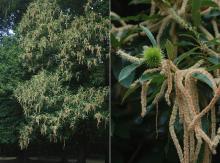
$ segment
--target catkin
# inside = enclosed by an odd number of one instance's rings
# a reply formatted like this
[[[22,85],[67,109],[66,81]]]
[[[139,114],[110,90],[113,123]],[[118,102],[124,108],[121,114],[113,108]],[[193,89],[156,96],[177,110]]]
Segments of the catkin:
[[[181,70],[170,60],[163,60],[160,68],[153,69],[149,69],[144,72],[146,73],[160,71],[166,78],[161,87],[159,93],[157,93],[151,105],[157,105],[159,101],[164,95],[166,101],[168,105],[171,105],[171,100],[173,101],[173,105],[169,123],[169,131],[174,144],[177,151],[180,163],[196,163],[203,144],[205,144],[207,153],[204,158],[203,162],[209,162],[211,158],[210,152],[216,153],[215,149],[220,140],[220,128],[218,131],[216,136],[216,121],[215,104],[220,96],[220,87],[217,89],[217,83],[213,76],[203,68],[200,68],[204,62],[203,60],[198,61],[197,63],[187,69]],[[193,74],[201,74],[207,78],[210,82],[210,86],[214,92],[214,96],[209,103],[204,109],[200,109],[197,82],[198,79],[194,78]],[[142,111],[141,116],[146,116],[147,100],[147,92],[150,81],[142,84],[141,99]],[[201,118],[210,111],[211,113],[211,134],[207,133],[203,131]],[[178,138],[175,132],[175,123],[180,123],[183,127],[184,131],[183,139],[183,143],[182,148],[179,142]],[[176,118],[178,115],[180,121],[176,122]],[[175,95],[170,98],[171,91]],[[157,127],[157,120],[156,125]]]
[[[165,98],[168,105],[171,105],[170,99],[170,95],[172,91],[173,84],[173,80],[172,77],[173,79],[172,75],[173,76],[171,72],[171,65],[169,60],[164,60],[162,63],[162,72],[167,78],[167,90],[165,94]]]
[[[170,134],[176,148],[180,161],[180,163],[184,163],[183,152],[180,145],[176,135],[174,126],[177,114],[177,108],[178,110],[177,101],[175,101],[174,104],[170,118],[169,124],[169,128]]]
[[[146,115],[147,109],[147,93],[150,82],[149,80],[149,82],[145,82],[142,84],[141,97],[141,104],[142,108],[141,117],[144,117]]]

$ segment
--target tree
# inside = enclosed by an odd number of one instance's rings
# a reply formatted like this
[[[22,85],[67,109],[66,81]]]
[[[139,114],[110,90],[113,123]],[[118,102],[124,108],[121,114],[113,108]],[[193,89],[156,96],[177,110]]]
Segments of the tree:
[[[27,71],[25,72],[27,80],[20,82],[15,91],[15,96],[24,111],[25,121],[20,131],[20,137],[19,141],[22,149],[27,147],[30,141],[39,133],[46,137],[53,142],[61,141],[65,144],[66,141],[72,139],[74,134],[77,134],[79,126],[87,121],[92,121],[97,120],[97,124],[103,125],[107,122],[108,116],[106,101],[108,91],[103,74],[105,73],[105,67],[108,50],[108,20],[99,13],[94,12],[90,6],[90,1],[86,4],[84,13],[79,16],[72,17],[61,10],[61,9],[55,1],[47,0],[38,0],[31,3],[18,26],[17,32],[19,36],[19,42],[23,51],[20,56],[22,64]],[[90,135],[84,131],[83,136]],[[86,131],[88,126],[83,129]]]
[[[0,27],[0,31],[4,33],[5,37],[1,43],[0,48],[0,57],[1,61],[0,72],[0,111],[1,109],[0,118],[0,143],[10,144],[19,142],[21,149],[26,149],[31,143],[38,142],[39,137],[54,143],[59,142],[64,144],[74,141],[79,142],[81,149],[79,149],[79,162],[84,162],[86,155],[86,142],[93,138],[96,131],[102,134],[108,119],[107,99],[108,93],[106,74],[107,69],[108,39],[108,14],[104,8],[108,6],[106,1],[80,1],[72,0],[60,1],[46,0],[26,1],[21,0],[17,1],[4,1],[4,3],[0,3],[0,8],[6,7],[0,13],[0,21],[4,22]],[[7,35],[8,31],[12,29],[14,30],[15,35],[11,36]],[[15,127],[9,131],[9,125]]]

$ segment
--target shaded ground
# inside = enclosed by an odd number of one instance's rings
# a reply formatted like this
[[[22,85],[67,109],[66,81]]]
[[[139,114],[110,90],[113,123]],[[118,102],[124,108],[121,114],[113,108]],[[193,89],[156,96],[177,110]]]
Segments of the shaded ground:
[[[30,157],[26,160],[28,161],[21,161],[19,160],[15,157],[0,157],[0,163],[62,163],[62,160],[60,158],[54,157],[46,158],[34,157]],[[87,159],[86,163],[102,163],[106,162],[104,160],[96,159]],[[68,159],[68,163],[76,163],[76,160],[72,159]]]

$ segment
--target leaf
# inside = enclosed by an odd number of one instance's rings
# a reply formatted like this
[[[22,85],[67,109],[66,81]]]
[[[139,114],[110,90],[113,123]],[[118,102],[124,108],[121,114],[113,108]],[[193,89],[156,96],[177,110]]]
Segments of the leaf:
[[[196,54],[193,52],[199,48],[197,47],[194,48],[182,54],[174,60],[174,63],[178,65],[181,61],[193,54]]]
[[[131,94],[136,90],[137,90],[138,87],[139,89],[140,85],[139,83],[133,83],[130,87],[126,92],[124,96],[123,95],[122,103],[124,103],[124,102],[130,94]]]
[[[146,34],[150,40],[153,46],[157,46],[156,40],[155,39],[153,35],[148,28],[141,25],[140,26],[141,28]]]
[[[208,0],[202,0],[201,5],[201,7],[218,7],[218,3],[217,5],[214,1]]]
[[[216,56],[211,56],[207,58],[208,61],[214,64],[219,64],[220,62],[220,58]]]
[[[173,45],[171,41],[167,40],[166,44],[165,45],[165,46],[167,53],[169,59],[173,61],[176,57],[176,55],[175,51],[176,47]]]
[[[193,76],[193,77],[205,83],[211,88],[213,88],[211,81],[204,75],[199,73],[195,73],[191,75]]]
[[[132,73],[126,77],[126,78],[121,81],[120,82],[121,85],[127,88],[129,88],[131,84],[132,84],[135,77],[135,71],[132,71],[134,72],[130,72]]]
[[[132,64],[127,66],[123,68],[119,74],[118,81],[119,79],[119,83],[120,82],[126,78],[133,72],[134,72],[135,69],[140,66],[140,64],[136,64],[134,63]]]
[[[193,40],[199,44],[199,41],[193,36],[189,34],[185,34],[184,32],[184,34],[182,33],[178,35],[181,36],[189,38]]]
[[[162,17],[159,15],[155,15],[149,16],[149,14],[140,13],[140,14],[133,16],[129,16],[121,18],[125,21],[133,21],[137,22],[149,20],[157,20]]]
[[[217,8],[217,10],[212,9],[214,10],[211,10],[209,14],[204,15],[204,18],[208,19],[212,18],[216,18],[216,17],[220,16],[220,12]]]
[[[213,71],[217,69],[220,69],[220,64],[217,64],[206,68],[207,71]]]
[[[195,26],[198,26],[201,22],[200,8],[202,3],[202,0],[193,0],[192,3],[192,18]]]
[[[206,43],[208,46],[212,46],[219,45],[220,43],[220,38],[215,38],[213,39],[206,42]]]
[[[161,74],[157,73],[144,73],[146,74],[142,74],[139,80],[141,81],[139,82],[143,82],[148,81],[156,77],[161,76]]]

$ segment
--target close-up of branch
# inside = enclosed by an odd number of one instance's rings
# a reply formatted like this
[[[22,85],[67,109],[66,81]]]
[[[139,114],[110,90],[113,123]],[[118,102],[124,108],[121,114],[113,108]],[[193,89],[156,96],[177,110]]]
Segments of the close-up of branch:
[[[123,104],[117,105],[116,100],[114,107],[122,107],[128,103],[137,103],[136,110],[129,114],[137,119],[130,123],[136,125],[136,129],[133,125],[128,128],[128,133],[139,128],[145,129],[139,139],[144,139],[144,134],[148,135],[148,140],[143,141],[146,145],[155,141],[160,141],[160,148],[164,148],[165,152],[161,149],[157,149],[158,144],[153,145],[147,149],[142,147],[139,154],[147,163],[149,158],[153,162],[168,163],[172,162],[189,163],[205,163],[218,162],[219,128],[218,104],[220,95],[220,89],[218,80],[219,75],[220,39],[219,41],[220,18],[219,1],[188,0],[172,1],[146,1],[134,0],[126,4],[128,8],[135,6],[134,13],[124,13],[119,10],[116,2],[112,4],[116,7],[112,12],[111,17],[113,27],[111,31],[112,40],[112,59],[117,65],[113,65],[112,69],[114,78],[125,89],[122,93]],[[113,109],[112,114],[112,121],[115,122],[115,137],[112,138],[118,140],[117,128],[124,122],[118,122],[116,114]],[[153,158],[149,155],[141,156],[145,151],[154,154],[156,149],[161,159]],[[120,63],[122,66],[117,74],[115,67]],[[175,158],[169,155],[171,148],[174,153]],[[169,141],[169,148],[164,142],[167,138]],[[130,138],[135,140],[135,134],[131,133]],[[150,119],[156,118],[155,125]],[[137,157],[134,162],[142,162]],[[124,22],[119,24],[120,20]],[[161,133],[157,136],[159,130]],[[153,126],[157,126],[155,130]],[[124,158],[126,161],[126,154]]]

